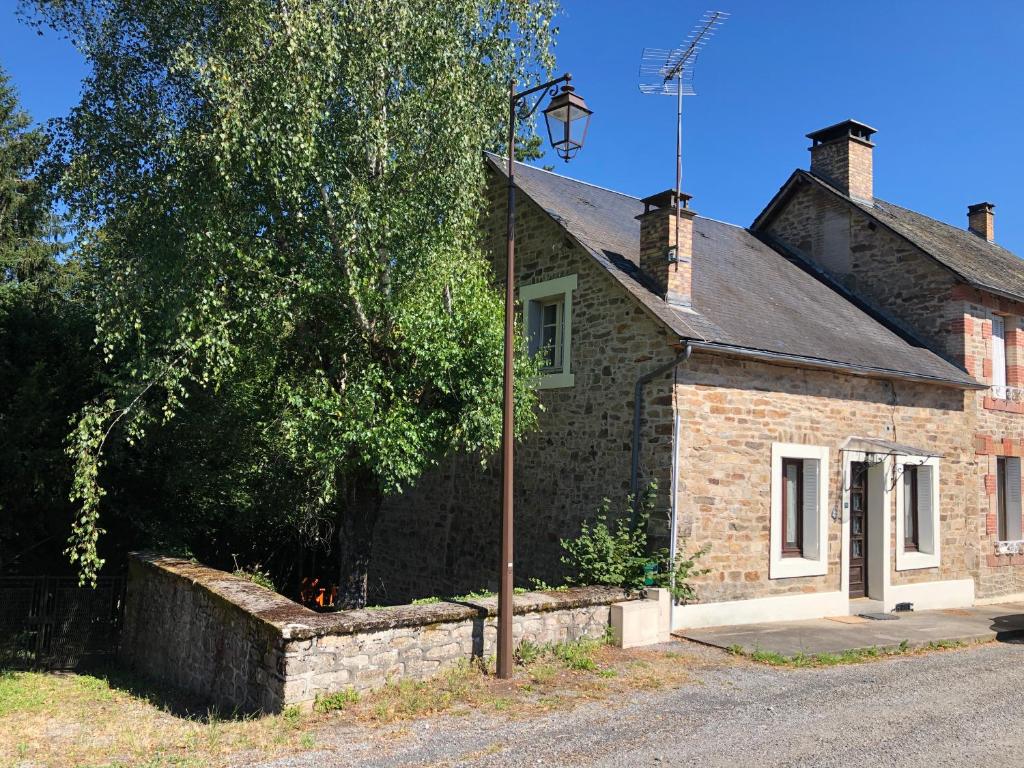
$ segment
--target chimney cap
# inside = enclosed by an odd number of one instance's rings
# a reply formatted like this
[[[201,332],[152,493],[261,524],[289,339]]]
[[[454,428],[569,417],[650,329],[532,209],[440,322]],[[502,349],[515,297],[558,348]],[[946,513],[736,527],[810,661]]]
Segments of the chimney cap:
[[[648,213],[654,210],[673,207],[676,200],[676,193],[675,189],[669,189],[641,199],[641,202],[645,204],[644,214]],[[682,208],[687,210],[689,201],[693,197],[686,193],[680,193],[680,199],[682,203]]]
[[[878,131],[866,124],[851,118],[819,130],[806,134],[807,138],[811,139],[814,146],[842,138],[854,138],[873,146],[870,136]]]
[[[996,204],[989,202],[982,202],[967,206],[969,214],[983,211],[986,212],[991,212],[994,208]]]

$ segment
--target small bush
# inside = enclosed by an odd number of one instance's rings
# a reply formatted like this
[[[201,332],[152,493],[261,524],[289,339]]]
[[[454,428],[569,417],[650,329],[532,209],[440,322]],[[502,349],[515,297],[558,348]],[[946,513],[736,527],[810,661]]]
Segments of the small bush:
[[[566,554],[561,559],[570,569],[569,583],[584,585],[603,585],[620,587],[629,591],[638,591],[645,587],[647,577],[653,577],[653,586],[668,588],[677,603],[687,603],[696,599],[696,591],[689,579],[708,573],[708,569],[697,568],[697,563],[709,550],[706,546],[687,556],[677,556],[674,563],[667,549],[663,548],[654,552],[648,550],[647,529],[656,496],[657,484],[651,483],[637,504],[634,523],[632,495],[627,496],[625,508],[617,514],[614,522],[608,522],[612,512],[610,500],[604,499],[594,521],[584,521],[579,536],[574,539],[562,539],[560,543]],[[650,563],[656,567],[652,575],[646,571]]]
[[[277,591],[271,576],[269,570],[263,569],[260,564],[256,564],[248,568],[245,568],[239,565],[237,556],[233,555],[235,563],[235,569],[232,575],[249,581],[272,591]]]
[[[545,651],[543,646],[529,640],[521,641],[516,650],[516,660],[519,664],[526,665],[532,664],[544,655]]]
[[[331,711],[343,710],[349,706],[359,702],[360,696],[359,692],[350,688],[331,694],[316,697],[315,708],[318,712],[326,713]]]

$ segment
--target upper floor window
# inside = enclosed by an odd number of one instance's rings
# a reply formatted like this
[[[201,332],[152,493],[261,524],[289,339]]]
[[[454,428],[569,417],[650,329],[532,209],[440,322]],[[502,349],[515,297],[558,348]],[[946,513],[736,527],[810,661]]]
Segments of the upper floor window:
[[[574,376],[571,370],[572,293],[577,288],[577,275],[563,277],[520,287],[520,298],[523,308],[529,353],[539,360],[540,373],[539,388],[571,387],[574,383]]]
[[[1007,399],[1007,360],[1005,339],[1006,335],[1006,323],[1004,317],[996,315],[992,319],[991,380],[994,397],[998,399]]]

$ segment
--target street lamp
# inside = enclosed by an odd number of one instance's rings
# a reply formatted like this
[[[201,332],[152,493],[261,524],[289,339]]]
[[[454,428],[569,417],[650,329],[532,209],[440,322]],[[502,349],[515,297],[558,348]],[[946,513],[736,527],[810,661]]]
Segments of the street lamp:
[[[552,98],[544,113],[551,143],[558,155],[568,162],[582,147],[592,113],[570,85],[571,74],[567,73],[558,78],[521,92],[515,92],[515,81],[510,82],[508,124],[508,168],[507,243],[504,354],[504,383],[502,441],[503,464],[501,554],[501,565],[497,625],[497,671],[500,678],[511,678],[513,670],[513,464],[514,439],[514,402],[513,383],[515,298],[514,294],[515,258],[515,206],[514,165],[517,106],[526,98],[537,93],[548,93]],[[535,113],[544,95],[541,95],[526,114],[526,118]],[[565,82],[560,94],[557,86]]]

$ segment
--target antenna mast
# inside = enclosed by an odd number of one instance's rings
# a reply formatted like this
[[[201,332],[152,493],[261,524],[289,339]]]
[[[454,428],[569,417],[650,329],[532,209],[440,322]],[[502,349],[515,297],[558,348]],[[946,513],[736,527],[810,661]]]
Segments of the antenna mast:
[[[693,85],[693,75],[698,55],[717,29],[729,16],[727,12],[707,10],[680,47],[671,50],[648,48],[644,49],[639,70],[639,89],[644,94],[673,95],[677,97],[676,183],[675,194],[676,217],[675,248],[670,256],[673,262],[678,251],[679,206],[681,202],[682,150],[682,108],[684,95],[696,95]]]

